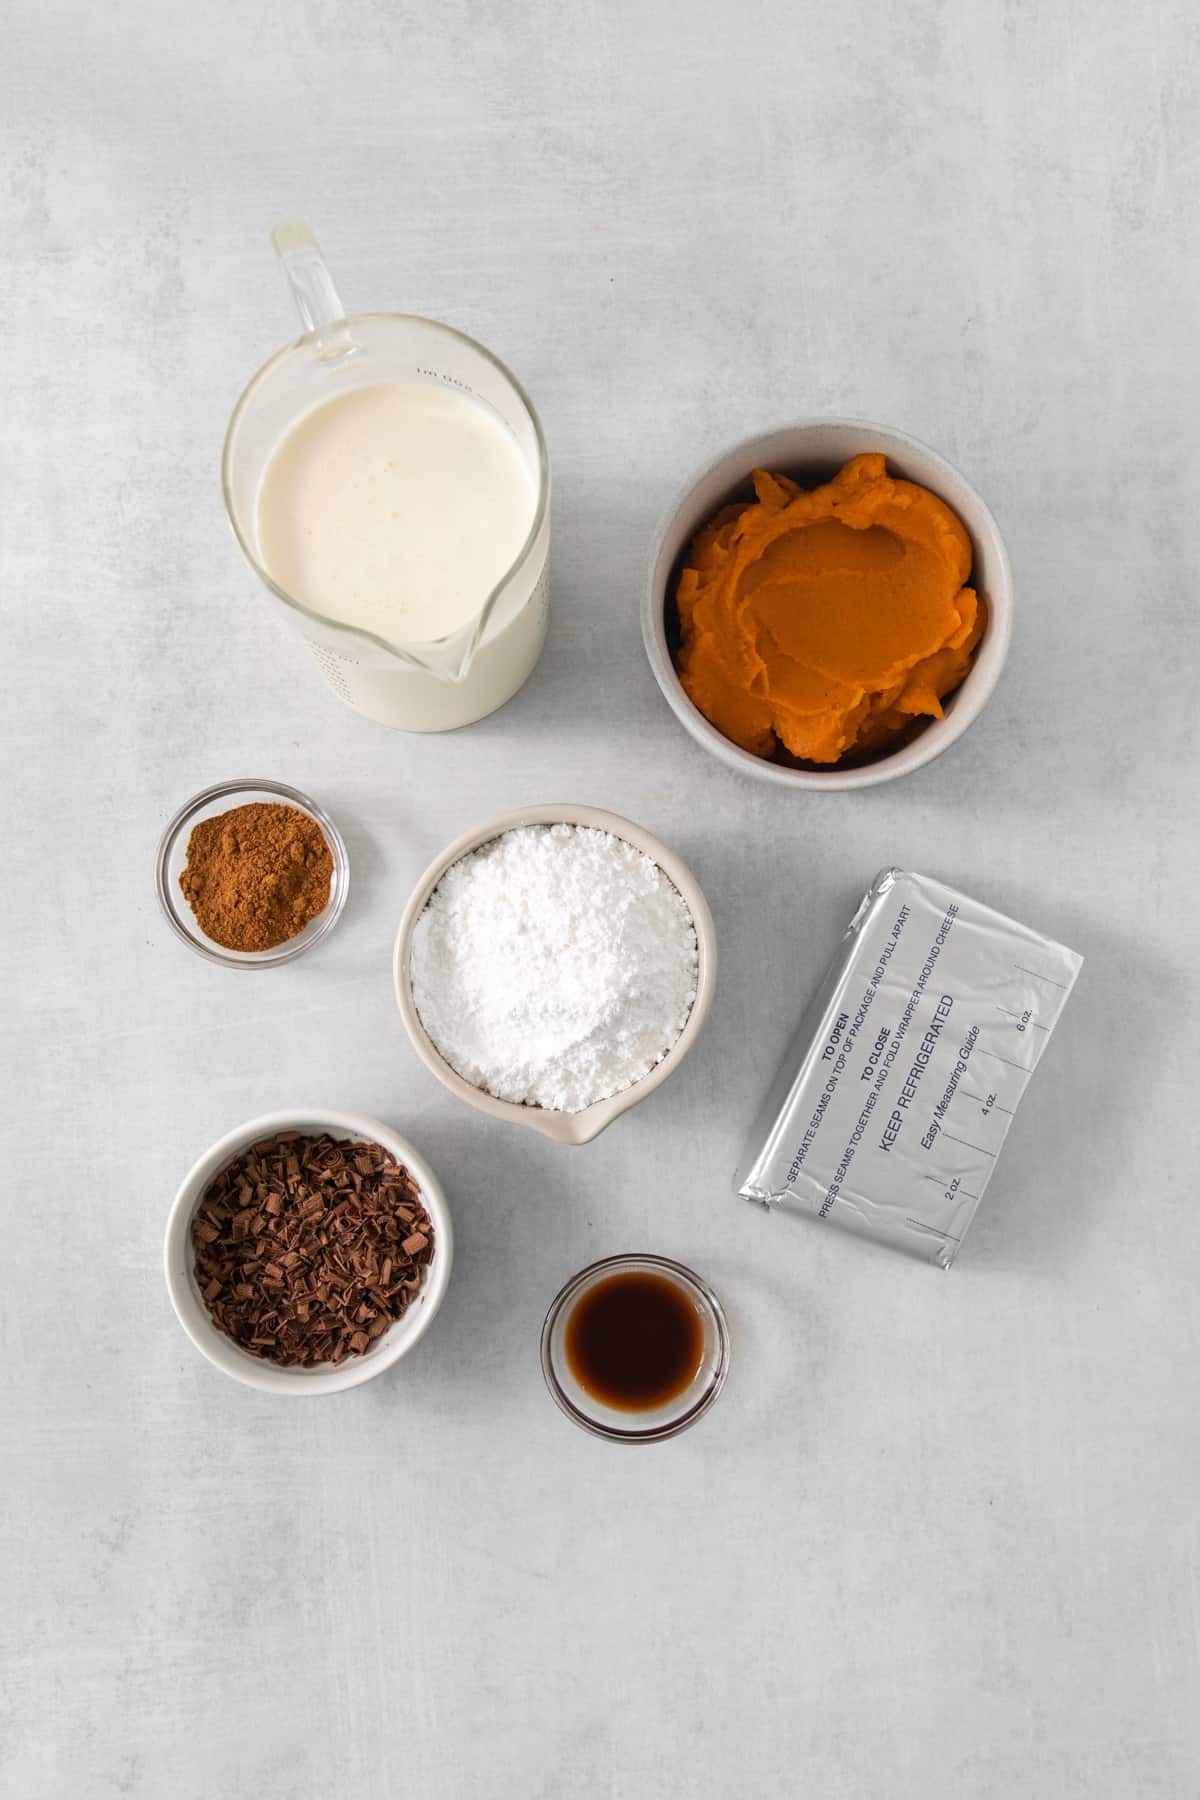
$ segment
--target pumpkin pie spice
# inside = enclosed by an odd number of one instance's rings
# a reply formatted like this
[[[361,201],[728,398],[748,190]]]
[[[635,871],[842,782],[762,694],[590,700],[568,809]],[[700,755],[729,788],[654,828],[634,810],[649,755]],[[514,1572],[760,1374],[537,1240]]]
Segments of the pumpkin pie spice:
[[[248,954],[271,949],[299,934],[328,905],[333,867],[332,853],[318,824],[306,814],[282,803],[250,803],[195,824],[189,838],[186,864],[179,882],[203,933],[225,948]]]

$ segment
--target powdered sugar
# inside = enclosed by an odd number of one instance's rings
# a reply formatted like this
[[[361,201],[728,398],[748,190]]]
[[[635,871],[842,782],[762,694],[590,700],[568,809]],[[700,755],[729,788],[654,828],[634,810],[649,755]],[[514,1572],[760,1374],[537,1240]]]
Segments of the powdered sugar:
[[[633,1084],[665,1056],[686,1023],[697,993],[698,954],[695,928],[683,897],[654,862],[628,842],[596,829],[561,824],[513,829],[459,860],[443,876],[414,929],[411,954],[411,990],[423,1026],[443,1057],[464,1079],[501,1099],[574,1113]]]

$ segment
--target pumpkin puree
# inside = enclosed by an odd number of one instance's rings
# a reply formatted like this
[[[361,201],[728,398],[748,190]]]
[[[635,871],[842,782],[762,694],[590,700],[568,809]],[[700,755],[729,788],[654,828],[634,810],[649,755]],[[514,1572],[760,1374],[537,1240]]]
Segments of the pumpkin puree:
[[[829,765],[847,754],[882,749],[920,715],[942,716],[941,700],[964,679],[986,620],[985,604],[966,583],[973,563],[969,537],[955,513],[931,491],[888,475],[884,454],[853,457],[830,483],[806,492],[785,476],[754,471],[755,502],[726,506],[697,534],[689,548],[676,593],[681,632],[678,667],[683,687],[706,718],[734,744],[768,758],[781,747],[798,759]]]

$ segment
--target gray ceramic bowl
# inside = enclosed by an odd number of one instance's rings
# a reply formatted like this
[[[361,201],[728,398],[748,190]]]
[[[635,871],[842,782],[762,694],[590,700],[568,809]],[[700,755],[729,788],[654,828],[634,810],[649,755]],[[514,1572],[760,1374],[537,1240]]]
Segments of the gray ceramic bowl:
[[[959,739],[983,710],[999,679],[1011,638],[1013,606],[1012,579],[1008,557],[996,520],[971,484],[945,458],[907,434],[865,421],[832,418],[787,425],[746,440],[721,454],[690,482],[669,509],[654,541],[643,605],[643,636],[651,668],[669,705],[690,735],[723,764],[754,779],[795,790],[828,791],[862,788],[898,778],[925,765]],[[763,759],[733,744],[708,721],[687,696],[676,673],[671,648],[671,593],[677,563],[693,534],[745,485],[756,466],[789,474],[810,487],[830,478],[851,456],[874,451],[886,454],[890,473],[930,488],[955,511],[970,535],[974,549],[973,582],[988,604],[988,622],[967,678],[945,703],[944,718],[931,721],[900,747],[855,767],[793,768]]]

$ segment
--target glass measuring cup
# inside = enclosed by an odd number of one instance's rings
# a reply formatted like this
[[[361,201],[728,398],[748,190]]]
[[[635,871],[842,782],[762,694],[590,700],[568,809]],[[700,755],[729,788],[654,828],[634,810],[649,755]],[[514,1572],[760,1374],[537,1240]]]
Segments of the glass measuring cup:
[[[346,316],[315,239],[306,225],[277,226],[273,240],[306,331],[262,367],[241,394],[228,427],[221,464],[225,506],[238,544],[282,619],[304,639],[331,688],[350,707],[386,725],[413,731],[440,731],[468,724],[496,710],[520,688],[536,664],[544,640],[548,603],[550,463],[539,419],[530,400],[509,370],[488,349],[447,325],[412,315],[380,313]],[[506,427],[526,465],[537,497],[533,522],[516,560],[464,625],[442,638],[424,642],[397,642],[314,611],[272,579],[261,558],[257,514],[258,495],[269,461],[285,434],[310,410],[336,396],[395,379],[449,388],[486,405]]]

